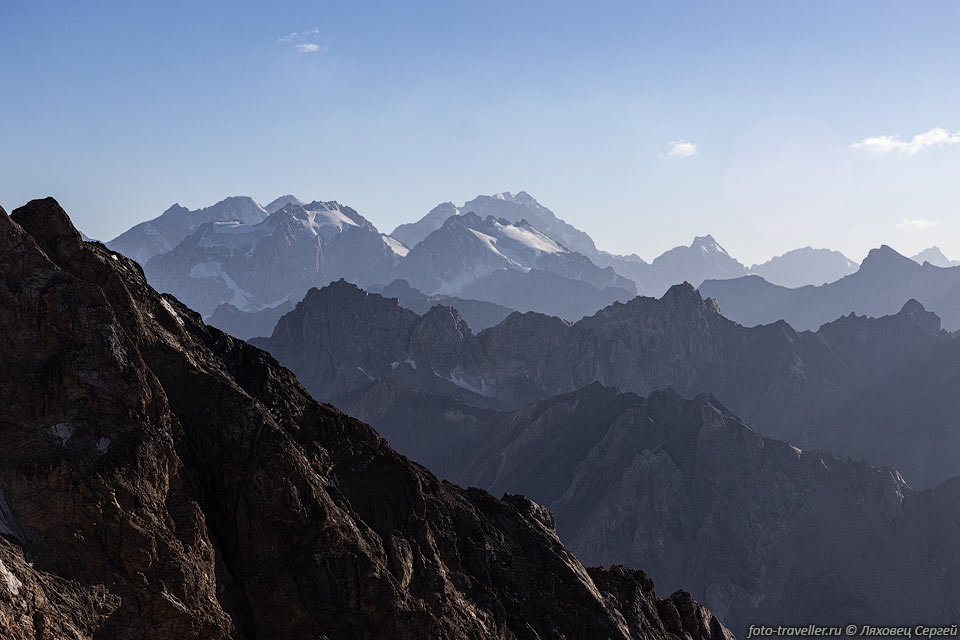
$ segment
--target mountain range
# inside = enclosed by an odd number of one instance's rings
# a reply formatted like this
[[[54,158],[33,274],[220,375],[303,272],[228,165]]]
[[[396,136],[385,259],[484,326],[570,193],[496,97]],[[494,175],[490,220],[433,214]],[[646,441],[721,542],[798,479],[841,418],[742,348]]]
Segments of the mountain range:
[[[733,278],[756,273],[775,283],[793,287],[834,281],[856,270],[856,264],[837,251],[807,248],[795,250],[749,269],[730,255],[712,236],[696,237],[689,246],[677,246],[648,263],[635,255],[616,255],[598,249],[590,236],[561,219],[526,192],[521,191],[515,195],[509,192],[498,193],[493,196],[479,196],[459,207],[449,202],[438,205],[417,222],[398,226],[390,235],[413,248],[442,226],[446,221],[469,212],[514,222],[525,220],[551,238],[565,246],[587,257],[599,266],[613,268],[616,272],[633,280],[640,294],[659,296],[674,284],[686,281],[698,286],[703,280]]]
[[[252,225],[263,221],[270,214],[254,198],[242,196],[228,197],[212,206],[192,211],[178,204],[173,205],[156,218],[136,225],[107,243],[108,247],[131,258],[144,265],[153,257],[173,249],[205,223],[235,221],[243,224]]]
[[[796,288],[808,285],[817,285],[829,283],[856,272],[860,266],[839,252],[827,249],[815,249],[811,247],[803,247],[773,258],[764,263],[751,266],[749,272],[758,275],[770,283],[790,288]]]
[[[332,201],[305,203],[292,195],[281,196],[263,208],[250,197],[233,197],[194,212],[175,204],[159,217],[137,225],[107,245],[140,261],[152,285],[174,294],[214,322],[247,338],[270,331],[267,319],[278,315],[270,310],[297,303],[308,288],[344,278],[367,288],[381,287],[400,278],[427,296],[443,295],[525,311],[535,311],[576,321],[616,301],[624,302],[637,293],[659,296],[675,283],[737,278],[760,272],[772,282],[794,285],[832,281],[850,272],[856,265],[837,252],[804,248],[749,269],[730,255],[711,235],[698,237],[688,246],[675,247],[648,263],[635,255],[615,255],[599,250],[590,236],[561,219],[526,193],[501,192],[491,196],[479,196],[459,207],[443,202],[416,223],[400,225],[388,237],[353,209]],[[216,319],[212,314],[220,305],[226,305]]]
[[[896,314],[876,319],[850,315],[827,324],[816,332],[798,332],[782,321],[749,329],[724,317],[715,301],[703,298],[689,284],[673,286],[661,299],[638,297],[625,304],[619,302],[575,323],[537,313],[513,313],[499,324],[475,335],[454,309],[437,306],[421,316],[388,299],[364,291],[346,282],[310,291],[305,299],[279,321],[271,337],[252,340],[292,370],[315,398],[336,404],[346,395],[389,379],[418,392],[454,397],[477,407],[509,411],[597,382],[641,395],[669,387],[689,398],[707,392],[763,434],[798,445],[896,467],[914,487],[928,488],[960,473],[960,459],[949,453],[960,449],[960,431],[953,428],[960,406],[944,385],[960,373],[960,343],[940,327],[940,318],[912,299]]]
[[[372,428],[310,398],[291,373],[263,352],[202,323],[200,314],[149,287],[138,264],[98,243],[85,243],[56,201],[34,201],[8,215],[0,209],[0,315],[9,339],[0,342],[0,388],[6,401],[0,429],[5,454],[0,462],[0,628],[5,638],[375,638],[510,638],[578,637],[690,639],[733,638],[712,614],[683,591],[661,601],[643,572],[624,568],[586,569],[558,540],[550,513],[523,496],[507,495],[501,501],[478,489],[459,489],[395,453]]]
[[[921,265],[885,245],[871,251],[857,271],[834,282],[818,286],[807,286],[794,289],[774,285],[755,275],[727,280],[708,280],[699,287],[702,294],[717,300],[727,317],[749,327],[784,320],[796,328],[814,330],[825,323],[852,312],[877,317],[897,312],[908,300],[915,299],[941,317],[945,328],[952,331],[960,328],[960,267],[938,267],[928,263]]]
[[[289,202],[257,224],[245,224],[235,221],[205,222],[173,249],[150,259],[143,267],[148,279],[159,291],[172,293],[206,317],[222,304],[228,303],[243,311],[258,311],[287,302],[298,302],[310,287],[345,277],[362,284],[376,282],[396,264],[400,257],[392,243],[364,218],[352,209],[334,202],[315,202],[305,205]]]
[[[646,567],[658,584],[684,585],[739,633],[760,620],[796,625],[811,617],[838,624],[851,615],[891,622],[955,617],[950,547],[960,541],[958,486],[960,434],[954,427],[960,406],[949,389],[960,382],[960,343],[940,328],[939,318],[912,300],[895,315],[875,319],[849,315],[812,332],[797,332],[784,322],[748,329],[723,317],[713,300],[704,300],[691,285],[676,285],[660,300],[640,297],[574,323],[534,313],[517,313],[475,336],[454,309],[437,305],[421,316],[382,297],[341,281],[311,293],[279,322],[271,338],[253,340],[292,369],[313,395],[371,423],[399,450],[449,480],[494,491],[519,490],[555,512],[560,538],[584,558]]]

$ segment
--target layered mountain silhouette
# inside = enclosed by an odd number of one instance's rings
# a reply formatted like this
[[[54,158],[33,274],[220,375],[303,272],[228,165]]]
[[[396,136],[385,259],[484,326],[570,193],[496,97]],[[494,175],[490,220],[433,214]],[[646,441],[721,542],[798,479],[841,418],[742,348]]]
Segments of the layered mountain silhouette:
[[[749,270],[752,274],[758,275],[770,283],[790,288],[796,288],[808,285],[818,285],[833,282],[857,271],[858,265],[840,252],[827,249],[815,249],[811,247],[803,247],[773,258],[764,263],[751,266]]]
[[[209,324],[235,337],[245,340],[255,337],[270,336],[279,318],[286,313],[293,309],[294,305],[289,301],[285,301],[276,306],[264,308],[258,311],[244,311],[229,303],[224,303],[217,307],[205,320]]]
[[[960,542],[960,478],[923,493],[911,489],[897,473],[805,450],[756,434],[709,395],[688,400],[667,389],[644,398],[596,384],[507,413],[472,407],[452,398],[413,392],[391,381],[383,381],[344,400],[345,409],[371,422],[400,451],[452,481],[500,493],[508,489],[522,491],[554,512],[562,540],[589,562],[643,566],[658,584],[684,584],[743,638],[750,623],[844,625],[850,617],[900,625],[934,619],[948,625],[960,612],[953,595],[960,586],[955,546]]]
[[[877,317],[897,312],[908,300],[915,299],[942,318],[945,329],[960,330],[960,267],[942,268],[928,263],[921,265],[885,245],[871,251],[857,272],[829,284],[791,289],[774,285],[755,275],[729,280],[708,280],[699,287],[703,295],[716,299],[727,317],[748,326],[770,323],[782,319],[799,329],[815,329],[825,323],[852,312]]]
[[[643,273],[643,289],[646,294],[660,297],[673,285],[683,282],[689,282],[697,286],[705,280],[735,278],[746,275],[748,271],[746,267],[727,253],[711,235],[695,238],[690,246],[679,246],[669,250],[655,259]]]
[[[680,591],[664,601],[654,598],[651,581],[638,570],[587,570],[558,542],[550,513],[524,497],[512,495],[499,500],[478,489],[465,490],[441,481],[395,452],[368,426],[310,398],[292,375],[264,353],[202,323],[199,314],[149,287],[138,264],[96,243],[84,243],[56,202],[47,198],[0,217],[0,313],[9,339],[0,343],[0,383],[6,403],[0,426],[5,454],[0,464],[0,623],[4,637],[282,638],[487,638],[492,637],[731,638],[711,613]]]
[[[436,294],[429,296],[411,286],[406,280],[398,279],[383,287],[374,286],[367,289],[374,293],[378,293],[387,298],[396,298],[401,306],[423,315],[433,307],[439,305],[454,308],[474,332],[497,325],[515,310],[495,303],[452,296]],[[269,336],[272,332],[272,330],[260,335]]]
[[[366,287],[378,287],[402,278],[427,296],[442,295],[494,303],[503,307],[549,314],[575,321],[615,301],[626,301],[636,293],[660,297],[674,284],[686,281],[698,286],[704,281],[736,279],[757,273],[769,282],[790,287],[832,282],[856,269],[840,252],[803,248],[747,269],[711,236],[696,237],[690,245],[672,248],[648,263],[636,255],[617,255],[599,250],[589,235],[561,219],[526,192],[503,192],[490,196],[479,196],[459,207],[449,202],[437,206],[419,221],[399,226],[387,237],[353,209],[334,202],[305,203],[293,195],[281,196],[262,208],[252,197],[233,197],[195,212],[176,205],[157,218],[137,225],[107,245],[141,262],[151,283],[174,294],[208,317],[221,305],[231,305],[220,311],[233,319],[224,324],[245,335],[258,331],[270,308],[298,302],[309,286],[321,286],[342,277]],[[947,260],[927,252],[934,264]],[[301,223],[289,221],[290,211]],[[735,308],[730,317],[741,319]]]
[[[960,407],[934,380],[950,380],[960,365],[960,345],[940,327],[939,317],[910,300],[897,314],[875,319],[851,315],[827,324],[817,332],[798,332],[783,321],[748,329],[724,317],[715,301],[703,298],[688,284],[672,287],[662,299],[638,297],[625,304],[617,303],[575,323],[537,313],[514,313],[499,324],[475,335],[455,310],[437,306],[421,317],[395,302],[340,281],[310,294],[278,323],[272,337],[254,340],[292,370],[316,398],[336,403],[344,395],[388,379],[425,393],[454,396],[471,405],[494,409],[514,409],[598,382],[642,395],[669,387],[688,397],[709,392],[760,432],[799,445],[896,467],[916,487],[928,487],[960,473],[960,461],[951,453],[960,449],[960,435],[953,412]]]

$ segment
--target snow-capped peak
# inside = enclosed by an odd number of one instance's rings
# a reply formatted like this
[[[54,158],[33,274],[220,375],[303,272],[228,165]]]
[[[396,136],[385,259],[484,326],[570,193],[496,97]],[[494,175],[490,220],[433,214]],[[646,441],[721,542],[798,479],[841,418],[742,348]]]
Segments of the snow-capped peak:
[[[691,248],[699,248],[704,254],[713,253],[719,253],[724,255],[728,255],[726,251],[710,234],[703,236],[697,236],[691,244]]]

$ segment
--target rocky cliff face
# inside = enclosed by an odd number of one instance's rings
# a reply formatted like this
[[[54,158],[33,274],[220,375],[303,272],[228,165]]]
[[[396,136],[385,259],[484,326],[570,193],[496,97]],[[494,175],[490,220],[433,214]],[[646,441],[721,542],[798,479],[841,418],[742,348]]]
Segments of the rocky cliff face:
[[[456,397],[474,406],[510,409],[580,388],[596,381],[643,395],[668,386],[689,397],[710,392],[762,432],[805,448],[819,448],[842,456],[853,455],[898,468],[914,486],[928,487],[960,473],[960,461],[944,453],[960,448],[960,433],[954,428],[955,394],[933,392],[960,372],[960,355],[952,337],[940,329],[938,317],[912,301],[897,314],[882,318],[844,317],[814,333],[796,331],[784,322],[747,329],[725,318],[714,301],[702,298],[690,285],[678,285],[660,299],[638,297],[624,304],[617,303],[575,323],[534,313],[509,315],[501,324],[474,335],[463,335],[467,359],[435,363],[410,355],[420,348],[411,338],[412,315],[404,323],[380,322],[376,328],[362,329],[358,326],[381,316],[349,311],[354,297],[341,287],[317,291],[286,318],[297,331],[279,333],[258,343],[286,362],[317,397],[332,400],[343,390],[362,388],[387,377],[396,381],[407,367],[391,368],[391,363],[417,360],[417,379],[402,380],[415,390],[451,396],[428,380],[455,380]],[[373,350],[362,359],[336,345],[349,343],[332,328],[343,313],[352,313],[348,331],[358,334],[382,331],[396,341],[396,349],[379,358]],[[369,374],[348,387],[332,385],[335,370],[347,374],[358,366]],[[321,378],[311,351],[337,356]],[[448,352],[456,351],[456,332],[451,332]]]
[[[547,513],[523,497],[508,496],[503,500],[442,482],[397,454],[369,427],[311,399],[291,375],[266,354],[205,325],[195,312],[149,288],[138,265],[98,244],[84,243],[56,202],[48,198],[0,216],[0,391],[5,407],[0,424],[0,596],[0,635],[6,638],[494,638],[729,638],[711,614],[682,593],[657,601],[650,582],[640,572],[587,570],[558,542]]]
[[[508,487],[525,493],[554,512],[561,539],[581,557],[596,563],[620,563],[644,567],[658,584],[685,585],[743,638],[748,624],[845,624],[851,619],[870,619],[898,625],[934,619],[946,624],[960,616],[960,606],[953,595],[960,589],[960,562],[950,550],[960,543],[960,478],[925,493],[910,489],[896,472],[800,449],[756,434],[709,395],[687,400],[668,390],[643,398],[595,384],[509,413],[488,412],[439,397],[408,393],[407,399],[384,383],[374,390],[378,402],[357,402],[384,436],[401,451],[453,481],[498,492]]]

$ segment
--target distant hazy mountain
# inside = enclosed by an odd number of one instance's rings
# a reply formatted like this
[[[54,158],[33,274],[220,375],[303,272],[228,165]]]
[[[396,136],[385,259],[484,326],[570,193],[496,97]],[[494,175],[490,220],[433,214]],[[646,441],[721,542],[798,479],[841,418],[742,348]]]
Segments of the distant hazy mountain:
[[[934,266],[941,267],[949,267],[960,266],[960,261],[948,259],[938,247],[932,246],[911,257],[911,259],[921,264],[928,262]]]
[[[439,295],[428,296],[410,286],[407,281],[398,279],[384,287],[372,286],[367,289],[371,292],[378,293],[386,298],[396,298],[402,307],[412,310],[420,315],[424,315],[433,307],[439,305],[450,307],[456,309],[473,331],[479,331],[500,323],[515,310],[495,303],[479,300],[467,299],[455,296]],[[272,326],[271,331],[261,335],[269,336],[272,331]]]
[[[429,235],[440,228],[447,219],[456,215],[460,215],[460,209],[450,202],[446,202],[438,205],[417,222],[401,224],[389,235],[398,240],[408,247],[412,248]]]
[[[946,624],[960,613],[960,605],[952,595],[960,585],[960,561],[950,548],[960,543],[960,511],[941,508],[960,499],[960,482],[946,483],[928,493],[911,490],[896,472],[800,449],[754,432],[709,395],[687,400],[668,390],[644,398],[596,384],[507,413],[472,407],[454,399],[408,391],[388,380],[341,400],[341,407],[376,426],[395,448],[450,481],[483,488],[496,495],[516,490],[549,508],[556,518],[561,539],[590,564],[644,566],[657,585],[684,585],[744,638],[747,625],[763,619],[793,624],[816,616],[824,624],[844,624],[851,611],[848,595],[856,592],[858,614],[891,623],[926,616]]]
[[[635,289],[633,282],[617,274],[610,268],[600,268],[583,255],[571,251],[536,228],[524,219],[514,223],[502,218],[487,217],[483,218],[472,212],[448,218],[442,226],[413,247],[398,266],[398,276],[409,281],[413,286],[426,293],[457,294],[472,282],[501,270],[515,270],[524,272],[534,269],[552,272],[566,278],[583,281],[598,289],[617,287],[633,293]]]
[[[894,315],[876,319],[848,316],[827,324],[817,333],[797,332],[784,322],[748,329],[722,316],[714,300],[705,300],[689,285],[673,286],[661,300],[639,297],[625,304],[617,303],[575,323],[535,313],[512,314],[499,324],[474,336],[453,309],[435,313],[431,331],[414,330],[422,320],[393,301],[362,291],[344,282],[311,293],[279,322],[271,338],[255,342],[291,368],[318,399],[337,402],[341,393],[367,387],[384,378],[426,393],[455,396],[468,403],[489,408],[513,409],[597,382],[641,394],[669,387],[688,397],[709,391],[763,433],[801,446],[865,458],[874,463],[895,466],[916,487],[928,487],[960,473],[960,431],[954,428],[960,409],[960,395],[934,391],[945,387],[935,381],[960,380],[960,343],[940,328],[940,319],[913,300]],[[367,336],[361,347],[351,347],[357,336]],[[407,360],[416,362],[416,370],[404,365]]]
[[[960,267],[945,268],[918,264],[885,245],[871,251],[857,272],[829,284],[789,289],[769,283],[757,276],[726,280],[710,280],[700,286],[701,293],[718,301],[726,317],[748,326],[774,322],[782,318],[798,329],[814,329],[827,322],[851,312],[876,317],[895,313],[910,299],[915,299],[942,318],[945,328],[952,331],[960,328]]]
[[[526,192],[522,191],[515,195],[507,191],[490,196],[479,196],[458,208],[449,202],[439,205],[416,223],[401,225],[390,234],[412,248],[442,226],[450,218],[473,212],[482,218],[489,215],[515,223],[525,220],[542,233],[570,250],[584,255],[598,266],[611,268],[619,274],[635,281],[637,290],[644,295],[661,295],[672,285],[687,281],[696,285],[707,279],[731,278],[747,275],[746,267],[731,257],[711,236],[699,237],[688,247],[677,247],[666,252],[650,264],[635,255],[617,255],[598,249],[589,235],[559,218]]]
[[[212,206],[197,210],[190,211],[176,203],[157,218],[138,224],[106,244],[108,247],[133,259],[143,265],[152,257],[171,250],[202,225],[210,222],[237,221],[243,224],[255,224],[261,222],[267,217],[268,213],[255,199],[243,196],[238,196],[225,199]]]
[[[624,302],[634,297],[635,291],[615,286],[606,286],[601,289],[587,282],[566,277],[553,272],[536,269],[525,271],[502,269],[463,286],[462,292],[465,297],[494,302],[524,312],[536,312],[558,317],[573,322],[591,314],[617,301]]]
[[[689,246],[679,246],[669,250],[657,257],[645,271],[646,275],[640,282],[639,287],[645,295],[661,296],[672,286],[686,281],[696,286],[708,279],[734,278],[746,275],[748,271],[744,265],[729,255],[726,250],[710,235],[695,238]]]
[[[206,320],[206,323],[240,339],[247,340],[251,338],[271,335],[276,324],[281,316],[293,309],[293,304],[289,301],[285,301],[279,305],[263,309],[259,311],[243,311],[231,304],[227,303],[219,305]]]
[[[447,219],[453,216],[472,212],[483,218],[489,216],[515,223],[526,220],[534,227],[571,250],[591,258],[599,252],[590,236],[555,216],[553,212],[543,206],[527,193],[522,191],[515,195],[509,192],[503,192],[490,196],[479,195],[459,208],[448,202],[437,206],[418,222],[399,226],[391,235],[412,248],[434,231],[440,228]]]
[[[264,209],[270,214],[275,213],[288,204],[304,205],[305,203],[295,196],[288,194],[277,198],[268,204]]]
[[[760,276],[770,283],[790,288],[794,288],[810,285],[819,285],[832,282],[857,271],[858,265],[839,252],[834,250],[803,247],[773,258],[762,264],[754,264],[749,271]]]
[[[288,302],[298,302],[308,289],[344,277],[360,283],[375,282],[390,272],[400,258],[394,247],[374,226],[352,209],[334,202],[314,202],[307,205],[289,203],[258,224],[243,224],[235,222],[212,222],[202,225],[174,249],[151,259],[145,266],[147,277],[158,290],[171,293],[206,316],[223,303],[228,303],[242,311],[258,311]]]

